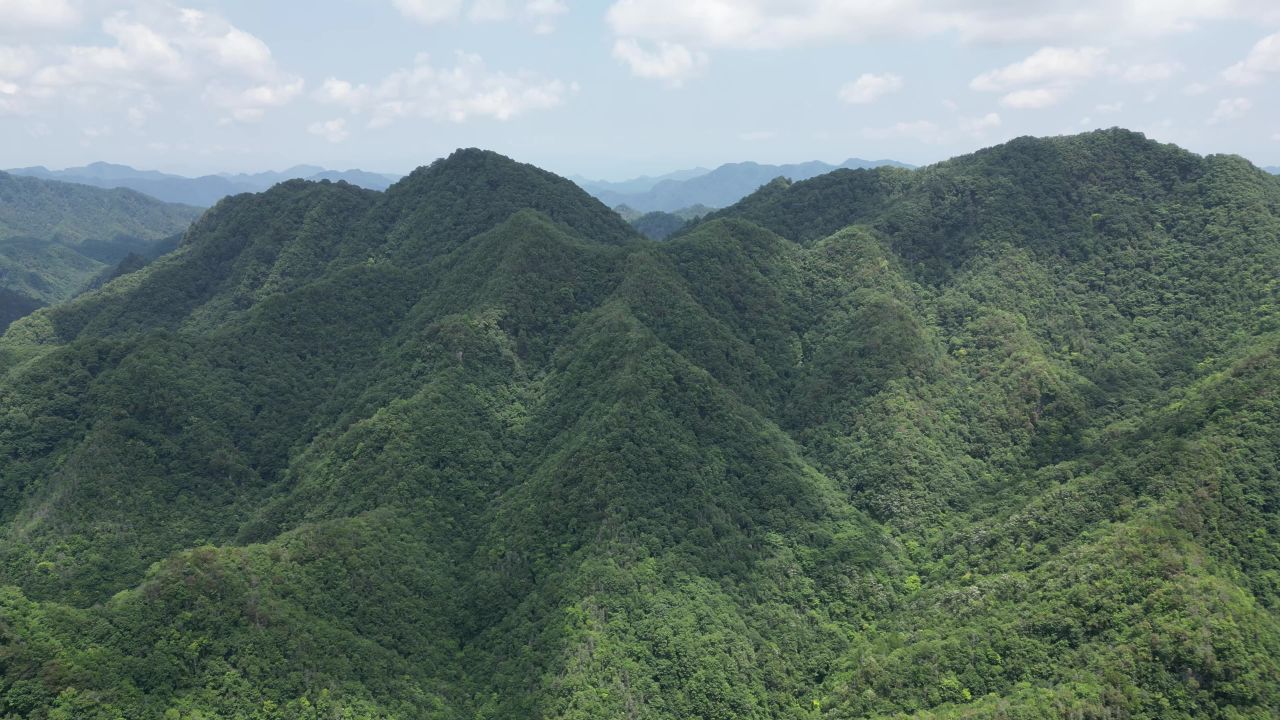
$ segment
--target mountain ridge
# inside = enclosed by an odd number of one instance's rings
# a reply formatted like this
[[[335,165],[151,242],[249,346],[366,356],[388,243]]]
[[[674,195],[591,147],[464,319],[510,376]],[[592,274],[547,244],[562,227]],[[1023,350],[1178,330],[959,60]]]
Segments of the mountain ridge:
[[[1202,157],[1116,129],[1066,138],[1024,139],[918,170],[845,170],[796,183],[778,181],[659,244],[636,236],[613,212],[564,179],[486,151],[461,150],[378,193],[343,184],[294,181],[218,204],[192,228],[179,250],[79,298],[20,319],[0,340],[0,587],[0,709],[19,717],[343,717],[743,718],[1264,717],[1280,708],[1280,516],[1267,500],[1279,491],[1280,315],[1274,271],[1280,260],[1280,184],[1235,157]]]
[[[769,165],[750,161],[724,164],[714,169],[687,177],[668,177],[654,178],[655,182],[647,188],[626,190],[598,183],[588,182],[583,187],[611,207],[626,205],[642,212],[674,212],[691,206],[702,205],[718,208],[730,205],[761,186],[778,177],[801,180],[843,168],[847,169],[889,166],[908,168],[912,166],[890,160],[869,161],[858,158],[851,158],[838,165],[817,161],[783,165]]]
[[[129,166],[96,161],[86,166],[53,171],[41,166],[7,170],[11,174],[89,185],[106,189],[126,188],[143,193],[160,200],[209,208],[224,197],[247,192],[261,192],[280,182],[293,179],[344,181],[370,189],[384,190],[400,177],[354,169],[343,171],[328,170],[319,166],[299,165],[277,172],[225,174],[191,177],[149,170],[138,170]]]

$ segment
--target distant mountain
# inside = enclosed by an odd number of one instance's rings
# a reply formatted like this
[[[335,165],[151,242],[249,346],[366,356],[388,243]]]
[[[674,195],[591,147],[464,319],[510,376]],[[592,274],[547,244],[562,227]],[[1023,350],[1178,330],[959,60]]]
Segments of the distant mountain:
[[[0,292],[0,329],[36,308],[70,298],[104,270],[115,265],[131,253],[144,257],[153,255],[154,246],[184,231],[201,212],[199,208],[164,203],[129,189],[107,189],[0,173]],[[101,172],[112,172],[110,168],[101,168]]]
[[[642,176],[627,180],[614,182],[610,181],[592,180],[575,175],[570,178],[589,193],[595,195],[601,193],[640,194],[648,191],[661,182],[666,181],[683,181],[708,174],[712,170],[702,167],[698,167],[673,172],[657,176]]]
[[[714,209],[703,205],[696,205],[670,213],[661,211],[642,213],[621,204],[615,209],[636,231],[653,240],[665,240],[683,229],[691,223],[715,211]]]
[[[624,205],[642,212],[664,211],[669,212],[699,204],[717,208],[725,207],[740,200],[775,178],[784,177],[793,181],[805,180],[839,169],[858,169],[888,166],[910,168],[910,165],[890,160],[871,161],[852,158],[838,165],[817,161],[783,165],[769,165],[752,162],[732,163],[682,179],[671,177],[660,179],[647,189],[639,191],[623,191],[595,182],[579,183],[584,189],[611,207]],[[613,185],[639,187],[646,178]]]
[[[1280,166],[1269,166],[1262,168],[1268,173],[1280,175]]]
[[[400,176],[357,170],[335,171],[312,165],[298,165],[285,170],[248,174],[225,174],[190,177],[147,170],[138,170],[128,166],[95,161],[87,166],[55,170],[39,166],[13,169],[7,172],[16,175],[83,184],[103,188],[129,188],[163,201],[209,208],[225,196],[248,192],[261,192],[280,182],[295,179],[342,181],[370,189],[385,190]]]

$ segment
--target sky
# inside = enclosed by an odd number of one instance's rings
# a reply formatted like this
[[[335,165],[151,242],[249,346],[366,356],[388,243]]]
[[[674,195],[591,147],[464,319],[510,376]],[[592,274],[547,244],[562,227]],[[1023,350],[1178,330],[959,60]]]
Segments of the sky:
[[[889,158],[922,165],[1024,135],[1052,135],[1120,125],[1201,153],[1238,153],[1261,165],[1280,165],[1280,0],[309,0],[0,0],[0,167],[67,167],[100,160],[187,174],[281,169],[298,163],[403,173],[461,147],[485,147],[566,175],[614,179],[745,160],[774,163]]]

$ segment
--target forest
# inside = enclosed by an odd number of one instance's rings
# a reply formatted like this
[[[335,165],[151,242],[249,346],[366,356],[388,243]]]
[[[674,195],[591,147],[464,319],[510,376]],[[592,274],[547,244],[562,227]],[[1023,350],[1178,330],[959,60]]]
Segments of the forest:
[[[462,149],[377,192],[342,182],[290,180],[262,193],[228,196],[198,218],[167,255],[122,266],[87,292],[16,319],[0,339],[0,719],[600,719],[954,720],[1276,718],[1280,701],[1280,180],[1234,155],[1199,155],[1115,128],[1062,138],[1023,138],[923,168],[842,169],[800,182],[773,181],[734,205],[695,218],[653,217],[638,229],[566,179],[484,150]]]

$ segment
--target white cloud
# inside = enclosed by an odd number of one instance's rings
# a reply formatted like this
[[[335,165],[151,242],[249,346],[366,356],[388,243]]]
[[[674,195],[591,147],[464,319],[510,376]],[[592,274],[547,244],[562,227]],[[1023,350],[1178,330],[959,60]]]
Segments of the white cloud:
[[[1036,88],[1013,91],[1000,98],[1000,105],[1014,109],[1041,109],[1055,105],[1062,101],[1067,93],[1063,88]]]
[[[1002,92],[1015,87],[1032,84],[1073,82],[1093,77],[1105,71],[1107,51],[1103,48],[1093,47],[1072,48],[1044,47],[1025,59],[1002,68],[981,74],[971,81],[970,86],[974,90],[990,92]]]
[[[978,118],[972,118],[962,119],[960,123],[960,128],[962,132],[972,135],[982,135],[988,130],[1000,127],[1002,124],[1002,118],[996,113],[992,112]]]
[[[1280,18],[1280,12],[1271,0],[1040,0],[1024,2],[959,0],[616,0],[607,13],[608,22],[617,36],[678,42],[700,47],[770,48],[799,46],[816,42],[854,42],[875,38],[921,37],[953,32],[969,42],[1027,42],[1100,37],[1145,37],[1191,30],[1203,21],[1230,18],[1265,20]]]
[[[463,5],[462,0],[391,0],[393,5],[405,16],[423,24],[433,24],[456,18],[461,14]]]
[[[1156,82],[1166,80],[1179,73],[1183,69],[1181,64],[1173,61],[1158,62],[1132,65],[1124,70],[1121,77],[1125,82],[1138,84]]]
[[[1223,99],[1218,104],[1209,120],[1209,124],[1215,124],[1240,118],[1253,108],[1253,104],[1250,99],[1242,97]]]
[[[982,73],[971,80],[970,87],[976,91],[1005,93],[1000,100],[1002,106],[1017,109],[1040,109],[1056,105],[1066,98],[1077,85],[1084,81],[1111,71],[1107,63],[1108,50],[1096,47],[1065,48],[1057,47],[1044,47],[1024,59],[1001,68]]]
[[[621,38],[616,41],[613,50],[614,57],[628,65],[634,75],[644,78],[662,80],[675,87],[682,85],[685,80],[701,72],[708,65],[705,53],[693,51],[683,45],[662,41],[658,41],[654,50],[643,49],[635,39]]]
[[[952,34],[967,43],[1084,42],[1129,44],[1156,36],[1189,32],[1207,21],[1230,19],[1264,22],[1280,21],[1280,5],[1273,0],[1028,0],[1022,3],[1005,0],[614,0],[605,17],[615,37],[632,42],[667,43],[695,52],[719,49],[769,49],[855,43],[878,39],[915,39]],[[1170,69],[1152,66],[1134,70],[1135,77]]]
[[[417,56],[412,67],[395,71],[376,85],[355,84],[334,77],[325,81],[316,96],[321,101],[345,106],[355,114],[368,114],[370,127],[382,127],[401,119],[413,118],[462,122],[478,117],[507,120],[531,111],[550,109],[561,104],[567,94],[577,89],[559,80],[548,80],[523,70],[514,74],[490,71],[478,55],[459,53],[454,67],[435,67],[425,54]]]
[[[178,98],[199,97],[226,112],[226,119],[257,119],[268,108],[284,104],[301,92],[302,80],[279,69],[266,43],[215,15],[151,1],[110,15],[101,20],[101,29],[111,42],[99,45],[42,45],[0,49],[0,77],[18,88],[12,101],[0,106],[0,111],[31,113],[63,102],[79,106],[106,102],[123,109],[130,123],[136,126],[158,109],[165,94]]]
[[[1231,66],[1222,72],[1222,76],[1227,82],[1237,85],[1249,85],[1261,82],[1265,74],[1280,72],[1280,32],[1262,38],[1254,45],[1249,54],[1244,60]]]
[[[849,104],[866,104],[871,103],[886,95],[899,91],[903,86],[903,81],[900,76],[889,73],[879,75],[866,73],[861,75],[854,81],[843,86],[839,92],[840,99]]]
[[[346,127],[346,118],[338,118],[326,121],[318,121],[311,124],[308,128],[309,133],[319,136],[332,143],[337,143],[343,141],[350,135]]]
[[[513,0],[475,0],[468,5],[461,0],[391,0],[393,6],[405,16],[427,26],[455,20],[464,16],[472,22],[499,22],[520,19],[530,24],[537,34],[546,34],[554,31],[556,18],[568,12],[568,8],[562,0],[524,0],[520,3]],[[518,11],[512,4],[520,6]]]
[[[62,29],[76,24],[80,19],[79,13],[65,0],[0,0],[0,35],[15,34],[36,30]]]
[[[554,20],[568,11],[568,7],[560,0],[529,0],[525,7],[525,14],[533,23],[535,33],[546,34],[554,31]]]

